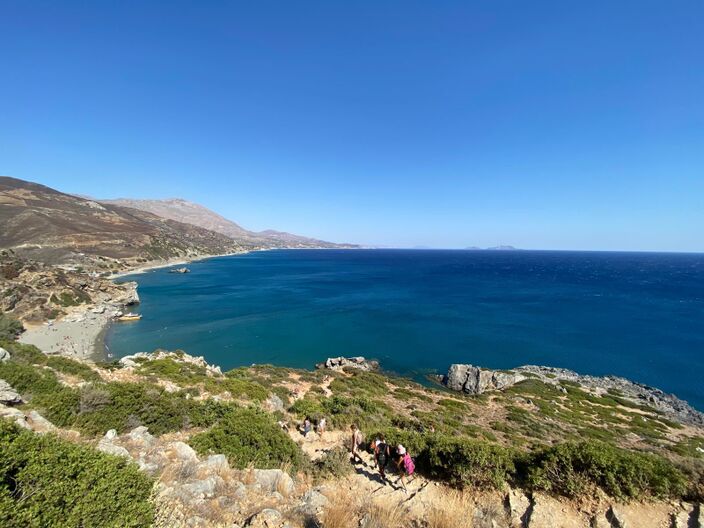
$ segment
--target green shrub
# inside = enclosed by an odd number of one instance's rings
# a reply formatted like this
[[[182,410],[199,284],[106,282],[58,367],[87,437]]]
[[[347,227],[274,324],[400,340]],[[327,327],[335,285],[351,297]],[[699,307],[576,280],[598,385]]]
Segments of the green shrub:
[[[290,412],[296,415],[301,419],[308,417],[315,419],[325,414],[325,409],[319,400],[307,396],[297,400],[290,406],[289,411]]]
[[[335,393],[347,393],[356,395],[379,396],[387,394],[389,390],[386,384],[386,378],[382,375],[376,373],[364,371],[356,369],[348,369],[349,376],[340,376],[335,378],[330,385],[330,389]]]
[[[60,383],[54,372],[41,367],[15,362],[13,357],[12,361],[0,363],[0,378],[5,380],[16,390],[20,393],[24,400],[40,410],[45,417],[57,426],[65,427],[71,425],[78,410],[78,392]]]
[[[153,521],[153,509],[149,501],[152,483],[137,467],[121,458],[104,454],[82,446],[72,444],[51,435],[39,436],[0,419],[0,525],[9,528],[50,526],[60,528],[71,528],[79,526],[122,527],[149,527]]]
[[[18,343],[20,342],[4,341],[0,340],[0,346],[4,348],[10,352],[12,361],[27,364],[43,364],[46,360],[47,356],[36,347],[37,346]]]
[[[415,460],[418,471],[429,477],[445,481],[454,486],[481,489],[501,489],[507,481],[512,480],[515,472],[514,459],[516,455],[513,451],[489,442],[439,433],[424,433],[395,429],[391,429],[384,432],[388,442],[392,446],[402,444]]]
[[[290,464],[294,470],[303,465],[303,454],[299,448],[278,425],[269,414],[253,408],[239,408],[230,412],[208,431],[194,436],[190,441],[191,446],[201,454],[216,453],[224,453],[233,467],[244,468],[251,464],[258,468],[277,468],[284,464]]]
[[[659,456],[628,451],[600,441],[587,441],[564,443],[537,451],[527,458],[524,464],[526,483],[529,488],[536,490],[542,490],[573,497],[584,495],[593,491],[594,486],[598,486],[611,496],[620,499],[638,499],[647,496],[662,498],[682,496],[686,489],[686,480],[683,474],[669,461]]]
[[[240,378],[236,376],[232,377],[228,375],[225,379],[213,381],[211,386],[205,385],[210,390],[216,392],[228,391],[234,398],[245,398],[254,401],[262,401],[269,397],[269,391],[258,383],[250,380]]]
[[[433,434],[428,438],[427,455],[431,476],[445,480],[456,486],[483,489],[501,489],[504,485],[515,473],[514,456],[513,452],[498,445],[484,441],[452,436]]]
[[[73,289],[70,291],[61,292],[58,296],[55,293],[51,295],[50,300],[53,303],[65,307],[78,306],[82,304],[91,302],[90,296],[86,293],[77,289]]]
[[[48,356],[46,359],[46,365],[53,369],[69,375],[77,376],[87,381],[97,381],[101,379],[100,375],[87,365],[71,359],[69,358],[58,356]]]
[[[353,467],[350,461],[350,454],[347,448],[341,447],[336,447],[324,453],[314,464],[314,471],[316,475],[322,478],[341,478],[353,473]]]
[[[81,401],[85,409],[76,418],[75,425],[83,431],[92,435],[104,434],[108,429],[115,429],[120,433],[141,425],[147,426],[152,434],[158,435],[183,428],[188,424],[188,412],[192,404],[178,393],[169,393],[157,386],[145,383],[110,383],[87,386],[81,389]],[[95,399],[96,391],[104,392],[101,405],[90,405]]]
[[[139,366],[137,371],[139,374],[156,376],[156,377],[173,381],[177,383],[195,383],[204,381],[207,377],[206,368],[189,363],[177,361],[171,358],[162,358],[145,361]]]
[[[22,323],[16,319],[4,313],[0,313],[0,340],[6,340],[11,341],[17,338],[24,330]]]

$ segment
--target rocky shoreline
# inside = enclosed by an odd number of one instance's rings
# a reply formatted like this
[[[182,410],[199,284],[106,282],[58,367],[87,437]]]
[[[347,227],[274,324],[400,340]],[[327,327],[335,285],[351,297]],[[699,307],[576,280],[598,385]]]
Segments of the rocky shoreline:
[[[683,424],[698,426],[704,426],[704,414],[673,394],[668,394],[659,389],[616,376],[602,376],[582,375],[568,369],[543,366],[528,365],[509,370],[491,370],[467,364],[452,364],[446,375],[437,378],[448,389],[472,395],[478,395],[487,392],[503,390],[529,378],[534,378],[548,384],[557,386],[566,392],[565,383],[576,384],[582,388],[599,395],[608,394],[626,399],[635,404],[645,405],[658,411],[668,418]]]

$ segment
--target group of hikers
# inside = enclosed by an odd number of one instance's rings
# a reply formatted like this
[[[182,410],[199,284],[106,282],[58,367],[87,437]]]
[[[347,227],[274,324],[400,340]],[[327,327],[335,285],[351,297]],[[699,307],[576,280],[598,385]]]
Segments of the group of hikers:
[[[406,479],[414,474],[415,468],[414,461],[404,446],[400,444],[392,446],[387,443],[384,434],[379,434],[368,446],[374,457],[374,465],[378,470],[383,482],[391,481],[386,477],[386,470],[390,463],[394,464],[400,476],[396,483],[401,485],[405,493],[409,493],[406,486]],[[360,454],[365,448],[364,435],[355,423],[351,427],[351,440],[350,444],[351,462],[355,464],[360,463],[365,466],[367,465]],[[314,424],[310,417],[306,417],[303,422],[297,428],[303,437],[307,437],[311,432],[315,431],[321,439],[326,430],[326,419],[322,417],[318,418]],[[288,422],[278,422],[283,429],[288,430]]]
[[[388,444],[383,434],[379,434],[369,445],[369,449],[374,453],[374,466],[378,469],[383,482],[386,483],[387,479],[386,474],[386,469],[389,463],[393,462],[400,476],[396,483],[400,484],[405,493],[409,493],[406,486],[406,478],[412,476],[415,470],[415,465],[413,460],[405,447],[401,443],[393,447]],[[352,463],[361,462],[364,466],[366,464],[360,455],[360,450],[364,448],[364,437],[357,425],[353,424],[351,427],[352,434],[351,443],[351,449]]]

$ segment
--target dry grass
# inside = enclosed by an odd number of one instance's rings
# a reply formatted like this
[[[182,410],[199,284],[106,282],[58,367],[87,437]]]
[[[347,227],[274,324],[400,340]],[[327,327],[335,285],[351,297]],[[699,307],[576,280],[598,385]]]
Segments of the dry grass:
[[[349,491],[340,490],[336,490],[336,492],[327,494],[329,501],[323,516],[323,526],[326,528],[357,528],[357,523],[358,509],[355,498]]]
[[[364,525],[367,528],[408,528],[411,524],[411,520],[407,511],[401,504],[391,504],[379,501],[370,503],[366,507],[365,515],[366,521]]]
[[[254,463],[249,463],[247,467],[242,471],[242,476],[241,481],[246,485],[253,485],[256,481],[254,469]]]
[[[283,473],[283,475],[277,478],[275,485],[275,490],[285,498],[289,498],[292,490],[290,488],[288,484],[289,480],[283,476],[288,476],[291,469],[291,464],[287,462],[287,463],[282,464],[281,468],[280,468]]]
[[[315,484],[314,476],[309,472],[299,471],[296,475],[294,479],[295,487],[294,493],[298,495],[303,495],[307,491],[313,488]]]
[[[197,469],[196,464],[190,461],[186,461],[182,462],[174,462],[167,464],[159,477],[159,481],[168,484],[179,482],[184,482],[190,479],[196,475],[196,471]]]
[[[434,499],[428,510],[427,517],[427,528],[471,528],[474,514],[474,507],[467,494],[456,490],[448,489],[439,493]]]

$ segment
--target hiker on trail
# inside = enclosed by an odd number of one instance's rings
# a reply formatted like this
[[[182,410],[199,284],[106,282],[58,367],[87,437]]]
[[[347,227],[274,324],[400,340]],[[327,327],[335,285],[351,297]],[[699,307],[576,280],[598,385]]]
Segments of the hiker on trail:
[[[403,445],[399,444],[396,449],[397,455],[396,465],[400,473],[400,476],[397,482],[398,484],[400,482],[405,493],[408,493],[405,481],[406,477],[413,475],[415,468],[414,462]]]
[[[309,417],[306,417],[303,423],[302,428],[302,434],[305,438],[310,431],[311,431],[312,427],[311,422]]]
[[[359,454],[359,448],[363,441],[363,437],[362,433],[359,429],[356,424],[351,425],[352,434],[351,441],[351,445],[352,463],[354,463],[358,460],[364,465],[366,466],[366,464]]]
[[[386,480],[385,470],[390,454],[390,449],[387,443],[383,434],[375,440],[374,450],[374,454],[375,462],[379,470],[382,479]]]
[[[317,427],[317,431],[320,436],[322,440],[322,436],[325,431],[326,427],[326,419],[325,417],[321,417],[318,421]]]

